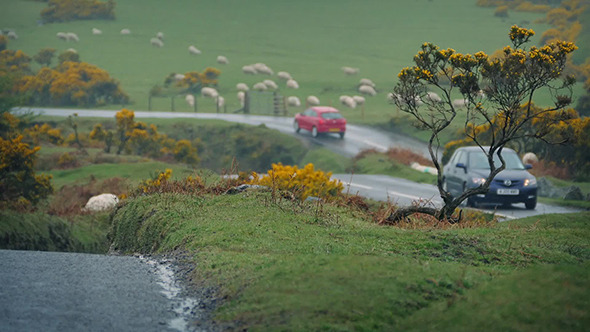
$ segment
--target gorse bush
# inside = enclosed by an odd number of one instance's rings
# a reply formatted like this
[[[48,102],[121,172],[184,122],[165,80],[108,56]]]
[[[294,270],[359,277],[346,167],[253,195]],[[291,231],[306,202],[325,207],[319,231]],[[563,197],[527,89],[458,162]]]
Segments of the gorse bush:
[[[315,170],[313,164],[307,164],[304,168],[300,169],[296,166],[278,164],[272,164],[272,169],[262,176],[254,172],[251,182],[253,184],[266,186],[271,188],[290,192],[298,198],[302,200],[312,196],[324,199],[329,199],[334,198],[340,195],[343,189],[342,183],[338,180],[331,180],[331,172],[326,173],[320,170]]]
[[[111,0],[104,2],[93,0],[52,0],[48,1],[48,7],[41,10],[41,16],[46,23],[57,22],[65,22],[75,20],[80,20],[103,19],[110,20],[115,19],[115,15],[114,10],[115,6],[115,2]]]

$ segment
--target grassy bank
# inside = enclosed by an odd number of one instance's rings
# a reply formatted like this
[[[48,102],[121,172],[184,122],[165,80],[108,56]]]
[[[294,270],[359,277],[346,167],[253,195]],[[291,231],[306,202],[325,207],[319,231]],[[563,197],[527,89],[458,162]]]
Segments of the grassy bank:
[[[106,237],[110,227],[109,217],[107,213],[102,213],[90,215],[82,215],[73,217],[69,220],[41,212],[29,213],[23,213],[0,209],[0,249],[55,251],[97,253],[106,253],[110,244]]]
[[[501,331],[509,327],[531,330],[583,330],[590,322],[588,298],[590,286],[587,279],[590,255],[590,213],[554,216],[550,215],[500,223],[484,224],[477,228],[448,227],[444,228],[402,229],[375,225],[364,213],[330,205],[299,204],[273,199],[269,192],[247,192],[236,195],[194,197],[171,194],[147,196],[128,201],[114,216],[113,238],[116,248],[125,252],[161,252],[183,247],[193,253],[196,265],[194,279],[199,286],[210,286],[218,289],[218,295],[226,299],[215,317],[220,322],[231,323],[234,328],[248,328],[254,330],[469,330],[475,327]],[[498,309],[495,305],[504,303],[508,306]],[[519,311],[509,310],[517,305]]]

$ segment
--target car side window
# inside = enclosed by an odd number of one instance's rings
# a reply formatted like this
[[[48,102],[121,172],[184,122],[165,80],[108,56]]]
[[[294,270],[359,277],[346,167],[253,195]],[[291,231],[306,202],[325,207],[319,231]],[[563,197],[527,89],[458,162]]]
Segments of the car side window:
[[[312,117],[316,117],[317,115],[315,111],[311,110],[309,115]]]
[[[459,163],[464,163],[462,164],[467,165],[467,153],[461,151],[457,157],[457,159],[455,165]]]
[[[306,116],[310,116],[312,111],[311,109],[308,109],[306,110],[302,113]]]

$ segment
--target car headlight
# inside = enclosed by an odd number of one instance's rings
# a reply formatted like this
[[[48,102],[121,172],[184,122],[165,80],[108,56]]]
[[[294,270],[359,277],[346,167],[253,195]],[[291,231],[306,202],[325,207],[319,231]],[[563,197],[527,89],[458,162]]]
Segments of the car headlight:
[[[472,182],[477,185],[483,185],[486,181],[486,179],[484,178],[479,177],[475,178],[472,178]]]
[[[528,179],[526,179],[524,180],[524,184],[525,188],[527,186],[532,186],[537,184],[537,182],[536,178],[532,178]]]

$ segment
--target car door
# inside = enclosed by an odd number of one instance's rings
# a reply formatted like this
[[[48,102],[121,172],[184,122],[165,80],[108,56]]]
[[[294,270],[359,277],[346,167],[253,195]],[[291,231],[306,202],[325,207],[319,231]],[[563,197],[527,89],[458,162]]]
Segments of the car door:
[[[303,115],[300,119],[300,120],[299,124],[300,128],[307,130],[311,130],[312,126],[313,118],[316,114],[315,113],[312,109],[308,109],[301,114]]]
[[[457,164],[461,164],[466,165],[467,159],[467,153],[464,151],[457,151],[456,157],[452,159],[448,169],[447,180],[448,189],[452,194],[457,195],[463,192],[463,180],[465,173],[465,169],[461,167],[457,167]]]

